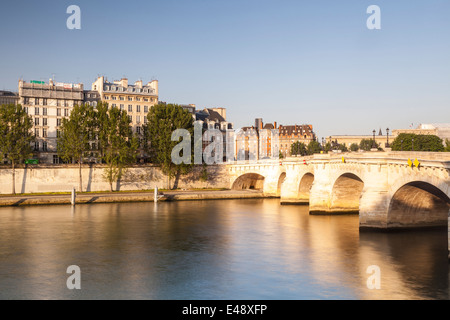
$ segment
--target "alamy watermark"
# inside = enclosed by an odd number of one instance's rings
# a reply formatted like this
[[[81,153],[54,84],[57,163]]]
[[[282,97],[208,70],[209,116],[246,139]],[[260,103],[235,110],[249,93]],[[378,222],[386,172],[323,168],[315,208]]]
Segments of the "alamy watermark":
[[[255,161],[265,159],[279,160],[279,129],[259,129],[257,130],[253,128],[245,130],[241,129],[236,131],[231,129],[222,131],[218,129],[209,129],[204,131],[201,124],[195,122],[194,127],[194,135],[193,140],[190,132],[185,129],[177,129],[173,131],[171,137],[172,141],[180,142],[172,149],[171,156],[172,162],[177,165],[182,164],[200,164],[205,163],[209,165],[214,164],[228,163],[236,161]],[[192,158],[192,147],[194,150]]]
[[[79,6],[75,5],[71,5],[67,7],[66,12],[68,14],[72,14],[67,18],[66,23],[66,27],[70,30],[77,29],[81,29],[81,10]]]
[[[368,278],[366,282],[367,288],[372,290],[375,289],[381,289],[381,270],[379,266],[375,265],[371,265],[367,267],[366,273],[371,274]]]
[[[66,285],[69,290],[77,289],[81,289],[81,270],[79,266],[75,265],[72,265],[67,268],[66,273],[71,274],[68,278],[66,282]]]

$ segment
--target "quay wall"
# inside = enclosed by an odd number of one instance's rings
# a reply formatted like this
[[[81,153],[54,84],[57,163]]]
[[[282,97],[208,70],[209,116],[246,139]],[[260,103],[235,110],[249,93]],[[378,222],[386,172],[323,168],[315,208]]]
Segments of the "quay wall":
[[[15,187],[16,193],[68,192],[75,188],[79,193],[79,165],[26,165],[15,169]],[[152,189],[156,186],[160,189],[167,189],[175,184],[175,178],[170,179],[162,173],[159,167],[152,165],[140,165],[127,168],[126,172],[120,180],[113,184],[113,190],[117,191],[134,190],[147,190]],[[206,167],[207,175],[205,176],[202,166],[196,166],[187,175],[181,175],[178,181],[177,187],[181,189],[204,188],[230,188],[230,179],[226,166],[214,165]],[[96,164],[90,165],[82,165],[82,191],[110,191],[110,186],[104,176],[104,172],[105,166]],[[12,170],[10,166],[0,166],[0,194],[11,194],[12,190]]]

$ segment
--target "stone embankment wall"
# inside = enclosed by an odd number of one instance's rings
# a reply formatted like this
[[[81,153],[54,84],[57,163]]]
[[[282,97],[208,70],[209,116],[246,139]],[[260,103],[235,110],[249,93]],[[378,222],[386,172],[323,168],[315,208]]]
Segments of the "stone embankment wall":
[[[79,193],[79,169],[78,165],[28,165],[16,168],[15,187],[17,193],[31,193],[71,191],[74,186]],[[168,177],[164,175],[158,167],[151,165],[141,165],[128,168],[122,178],[118,182],[113,184],[113,190],[147,190],[152,189],[156,186],[160,189],[169,189],[169,181]],[[203,168],[197,165],[189,174],[180,176],[177,187],[181,189],[200,188],[230,188],[230,180],[226,166],[218,166],[207,166],[207,179],[204,181],[205,176],[202,173]],[[104,165],[82,165],[82,191],[110,191],[110,185],[104,177]],[[12,189],[12,169],[8,166],[0,166],[0,194],[10,194]],[[172,187],[175,182],[175,178],[170,178],[170,186]]]

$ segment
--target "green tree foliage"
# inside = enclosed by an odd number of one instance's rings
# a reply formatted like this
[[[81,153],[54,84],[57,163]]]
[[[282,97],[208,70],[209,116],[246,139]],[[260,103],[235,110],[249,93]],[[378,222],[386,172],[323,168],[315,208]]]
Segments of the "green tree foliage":
[[[375,148],[378,148],[379,146],[375,141],[374,143],[374,139],[363,139],[360,141],[359,148],[360,149],[364,151],[370,151],[375,145]]]
[[[81,169],[84,157],[87,155],[90,150],[90,141],[93,137],[96,125],[96,117],[94,108],[86,103],[80,106],[76,105],[72,110],[68,119],[63,119],[60,130],[60,135],[57,140],[57,150],[58,154],[64,161],[71,162],[77,161],[79,165],[79,192],[83,191],[82,186],[82,173]]]
[[[12,194],[15,194],[15,168],[16,164],[21,163],[26,159],[32,155],[32,150],[31,143],[35,140],[32,130],[33,123],[31,118],[26,112],[24,108],[20,105],[9,104],[0,106],[0,153],[6,157],[11,162],[12,170]]]
[[[421,151],[440,152],[445,151],[443,140],[438,137],[434,135],[419,135],[407,133],[400,133],[395,139],[391,145],[393,151]]]
[[[189,172],[193,165],[189,164],[182,163],[177,165],[172,162],[171,154],[173,149],[180,141],[171,141],[172,133],[177,129],[187,129],[193,139],[193,119],[191,114],[180,106],[175,104],[158,104],[151,108],[147,116],[148,121],[144,128],[146,139],[149,143],[145,146],[149,160],[153,163],[161,166],[162,172],[170,178],[175,177],[176,179],[172,188],[177,188],[178,179],[180,175]]]
[[[99,142],[99,147],[102,159],[106,166],[104,173],[104,177],[110,185],[110,190],[113,191],[113,183],[118,181],[125,172],[126,167],[136,161],[138,146],[139,148],[139,139],[133,133],[130,124],[131,122],[126,112],[116,107],[108,108],[108,104],[102,103],[97,105],[97,134]]]
[[[327,142],[323,148],[324,153],[327,153],[332,150],[332,147],[330,142]]]
[[[357,152],[359,149],[359,145],[356,143],[352,143],[350,146],[350,151],[355,152]]]
[[[305,144],[299,141],[297,141],[291,144],[291,150],[290,152],[292,156],[296,156],[299,155],[299,156],[303,156],[307,155],[307,148]]]
[[[310,142],[307,147],[307,154],[310,155],[317,153],[320,153],[322,151],[322,147],[321,147],[320,143],[315,140],[314,140]]]

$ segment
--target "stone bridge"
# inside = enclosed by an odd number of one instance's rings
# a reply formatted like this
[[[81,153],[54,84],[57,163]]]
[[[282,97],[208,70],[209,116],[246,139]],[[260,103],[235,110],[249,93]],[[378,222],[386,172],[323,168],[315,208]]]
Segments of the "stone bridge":
[[[334,214],[359,213],[360,229],[375,228],[379,229],[433,227],[449,226],[450,204],[450,153],[414,152],[370,152],[366,153],[351,153],[317,154],[311,157],[289,158],[277,161],[263,161],[233,164],[228,166],[230,177],[230,185],[232,189],[260,189],[265,195],[279,197],[282,204],[309,204],[310,214]]]

